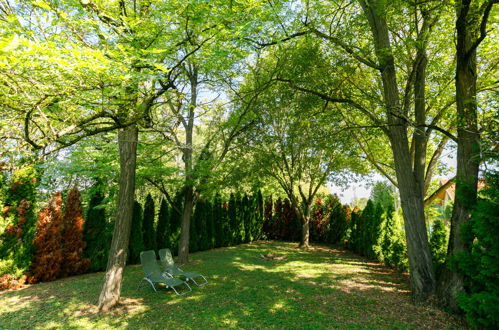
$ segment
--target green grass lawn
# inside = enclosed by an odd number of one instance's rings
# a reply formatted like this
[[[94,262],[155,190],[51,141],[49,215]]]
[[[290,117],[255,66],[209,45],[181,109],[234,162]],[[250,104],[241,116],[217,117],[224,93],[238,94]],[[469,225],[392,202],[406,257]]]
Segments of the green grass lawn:
[[[297,249],[295,243],[269,242],[259,242],[235,247],[218,249],[191,254],[191,263],[182,269],[203,273],[210,283],[203,287],[194,287],[192,292],[184,296],[177,296],[170,290],[155,293],[150,287],[137,288],[142,276],[141,266],[130,266],[126,268],[123,285],[121,305],[110,313],[103,315],[96,313],[96,304],[101,287],[104,273],[88,274],[30,286],[20,290],[0,292],[0,328],[106,328],[228,328],[295,328],[306,329],[329,328],[461,328],[463,323],[443,312],[428,306],[416,306],[411,303],[407,277],[394,271],[345,251],[317,245],[308,250]],[[287,256],[286,260],[264,260],[258,255],[268,253]]]

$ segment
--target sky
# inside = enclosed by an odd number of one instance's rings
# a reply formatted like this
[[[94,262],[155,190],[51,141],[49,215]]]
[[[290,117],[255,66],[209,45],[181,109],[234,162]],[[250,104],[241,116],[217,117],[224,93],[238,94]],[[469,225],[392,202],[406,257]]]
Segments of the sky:
[[[371,175],[364,177],[357,182],[348,184],[346,187],[334,185],[330,183],[326,184],[330,192],[337,195],[343,204],[351,204],[355,199],[368,198],[370,197],[371,190],[374,184],[379,181],[389,182],[388,180],[380,174],[373,172]],[[435,175],[435,179],[449,179],[455,175],[456,162],[455,155],[456,148],[447,148],[442,155],[441,160],[450,170],[448,173],[441,175]]]

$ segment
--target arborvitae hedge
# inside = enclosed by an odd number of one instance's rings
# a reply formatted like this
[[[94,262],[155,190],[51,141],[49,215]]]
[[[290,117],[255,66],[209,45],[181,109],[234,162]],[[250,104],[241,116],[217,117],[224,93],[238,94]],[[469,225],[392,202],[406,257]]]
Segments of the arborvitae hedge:
[[[8,274],[12,277],[16,279],[22,276],[28,269],[32,262],[34,251],[34,247],[33,240],[35,236],[37,218],[35,214],[36,189],[38,180],[35,168],[30,166],[21,169],[14,172],[11,178],[8,188],[5,193],[5,204],[0,214],[7,225],[4,232],[0,234],[0,276]]]
[[[108,222],[106,216],[103,189],[102,185],[98,183],[91,187],[90,192],[83,230],[83,239],[86,244],[84,251],[85,257],[91,260],[90,261],[89,271],[98,271],[105,270],[107,265],[108,253],[110,248],[113,228],[113,223]]]
[[[156,236],[154,228],[155,211],[155,207],[154,202],[151,195],[148,193],[144,206],[143,223],[142,227],[143,235],[143,239],[144,245],[146,250],[156,250]]]
[[[82,215],[83,210],[81,204],[81,196],[76,186],[71,189],[66,200],[63,219],[64,226],[62,234],[63,258],[63,263],[61,267],[61,276],[65,276],[79,274],[86,272],[90,263],[89,259],[84,258],[83,253],[86,244],[83,240],[83,226],[85,221]]]
[[[170,220],[169,211],[168,205],[165,199],[162,199],[158,216],[158,222],[156,232],[156,245],[158,249],[167,248],[171,246],[170,242],[171,230],[169,220]]]
[[[128,264],[138,264],[140,261],[140,252],[147,250],[144,244],[143,239],[144,236],[143,231],[143,214],[142,207],[139,202],[135,201],[134,203],[132,219],[131,231],[129,240],[128,251]]]

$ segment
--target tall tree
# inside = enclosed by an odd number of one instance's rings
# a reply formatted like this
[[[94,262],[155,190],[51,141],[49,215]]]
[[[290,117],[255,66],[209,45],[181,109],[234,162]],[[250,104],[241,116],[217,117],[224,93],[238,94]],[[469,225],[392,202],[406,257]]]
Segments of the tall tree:
[[[246,77],[247,85],[240,92],[250,94],[255,121],[255,129],[248,133],[246,147],[240,156],[243,166],[253,163],[255,174],[263,174],[275,180],[289,199],[292,207],[301,224],[300,247],[309,247],[309,226],[311,207],[317,191],[325,184],[326,180],[338,180],[345,177],[345,169],[357,170],[361,168],[355,160],[357,149],[350,147],[351,134],[344,134],[341,127],[346,125],[340,113],[316,95],[297,94],[287,80],[279,77],[294,75],[296,79],[305,80],[311,78],[308,74],[315,66],[325,68],[326,60],[321,54],[319,45],[312,40],[301,40],[280,50],[270,51],[257,64],[255,71]],[[245,89],[253,90],[253,94],[248,93]]]
[[[477,67],[477,49],[487,35],[487,25],[492,8],[499,1],[495,0],[482,1],[462,0],[456,2],[456,23],[455,27],[457,35],[456,52],[456,77],[455,75],[458,143],[457,158],[456,193],[451,220],[451,228],[447,256],[451,258],[460,252],[469,248],[470,242],[466,242],[462,239],[460,228],[469,220],[471,212],[477,200],[477,187],[481,148],[481,141],[478,126],[477,81],[478,72]],[[463,275],[446,267],[443,272],[439,281],[438,295],[442,303],[454,310],[458,310],[457,297],[463,290]]]

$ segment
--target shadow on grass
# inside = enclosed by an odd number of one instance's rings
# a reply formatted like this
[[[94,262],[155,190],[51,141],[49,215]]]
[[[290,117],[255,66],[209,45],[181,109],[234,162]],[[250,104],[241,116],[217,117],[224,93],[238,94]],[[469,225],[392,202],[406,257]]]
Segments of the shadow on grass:
[[[126,268],[122,292],[122,304],[111,313],[105,315],[97,314],[95,305],[101,288],[104,273],[90,274],[32,286],[22,290],[0,293],[0,328],[31,327],[47,328],[58,327],[147,328],[223,328],[227,327],[250,328],[327,328],[338,327],[347,328],[374,327],[417,328],[459,326],[455,321],[442,312],[411,304],[406,277],[378,264],[367,261],[348,252],[333,248],[317,246],[309,250],[295,249],[296,244],[280,242],[259,242],[235,247],[215,249],[191,255],[193,262],[182,268],[203,273],[210,283],[200,288],[194,286],[192,293],[181,297],[176,296],[170,291],[155,293],[147,286],[137,289],[143,275],[140,266],[130,266]],[[288,256],[284,261],[263,260],[259,255],[268,252]]]

